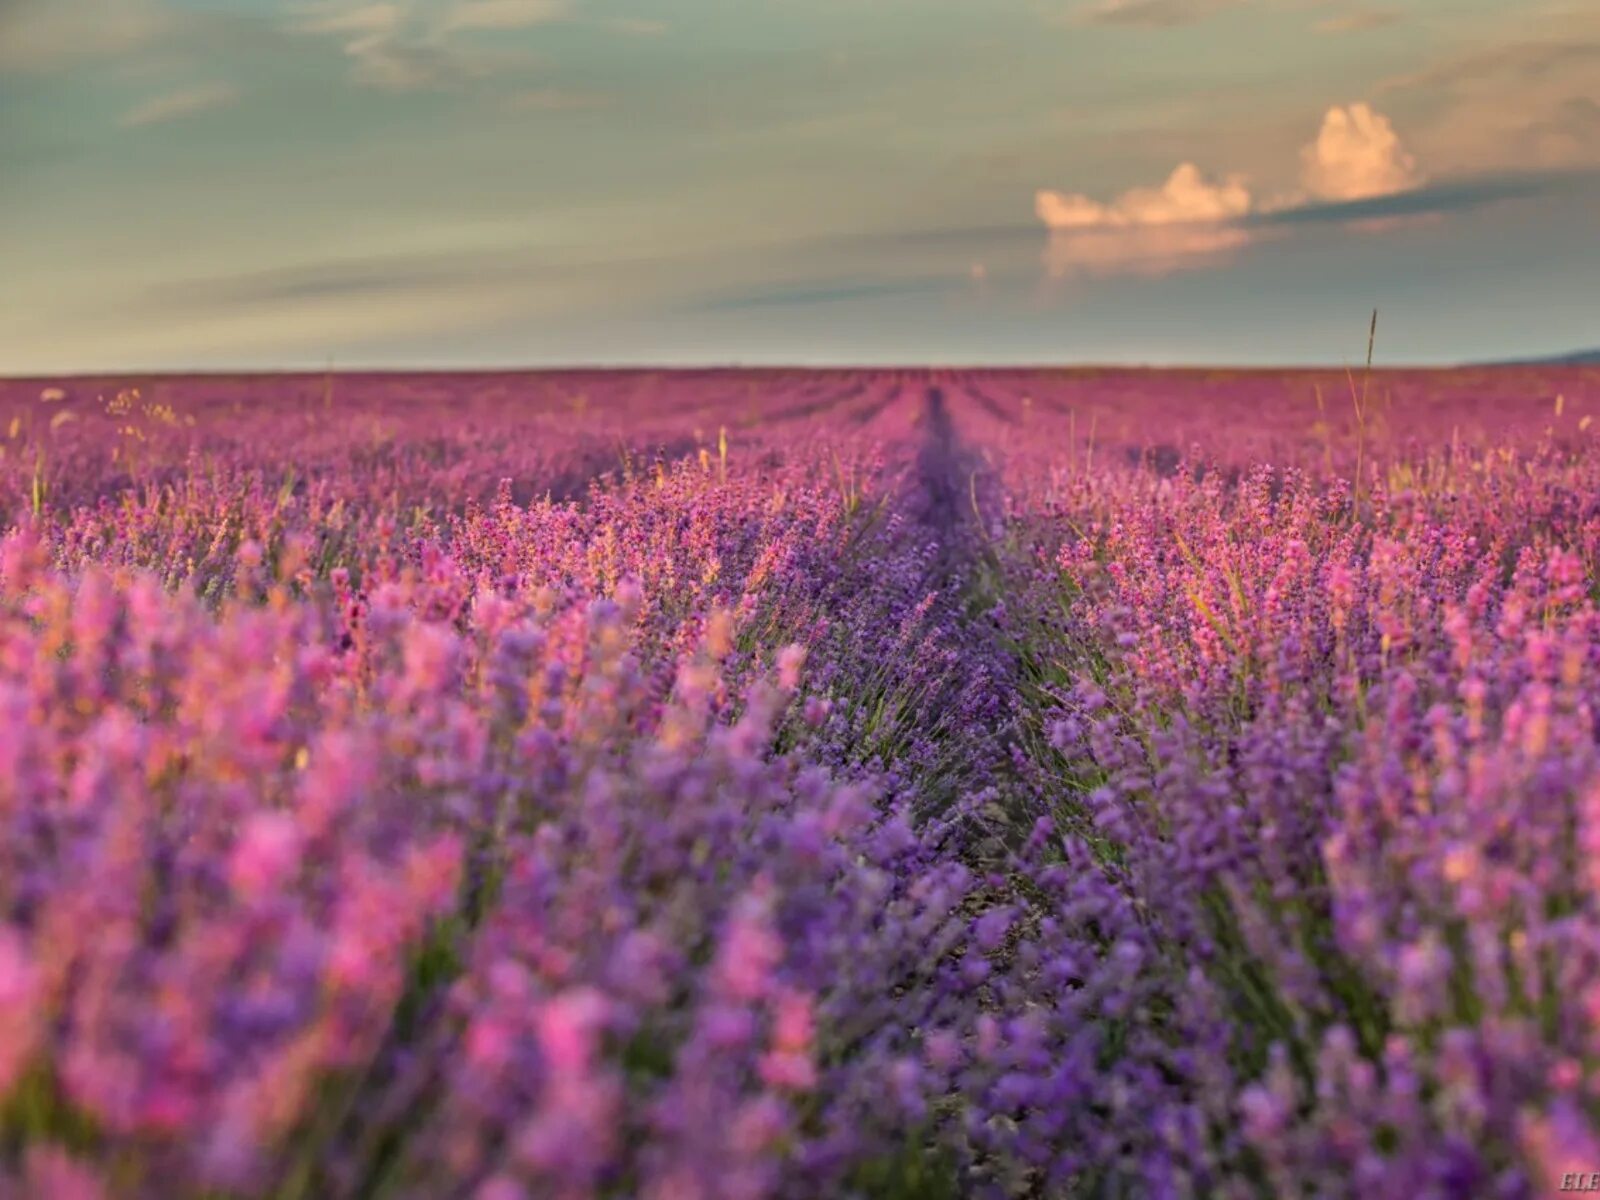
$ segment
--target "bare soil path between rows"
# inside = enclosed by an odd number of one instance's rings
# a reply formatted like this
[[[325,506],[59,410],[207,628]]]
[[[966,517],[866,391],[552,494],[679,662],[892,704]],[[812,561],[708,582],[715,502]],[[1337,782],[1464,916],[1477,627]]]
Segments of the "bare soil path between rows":
[[[920,390],[920,411],[916,417],[909,476],[896,509],[914,537],[927,546],[926,587],[961,659],[955,682],[944,701],[958,711],[952,725],[962,741],[954,758],[961,764],[954,780],[956,805],[971,816],[985,806],[968,803],[976,793],[994,790],[997,804],[1012,810],[1026,787],[1016,756],[1019,696],[1017,664],[984,597],[980,569],[990,554],[989,539],[997,523],[1001,486],[983,452],[961,436],[963,405],[973,402],[958,381],[934,376],[921,389],[905,389],[914,403]]]

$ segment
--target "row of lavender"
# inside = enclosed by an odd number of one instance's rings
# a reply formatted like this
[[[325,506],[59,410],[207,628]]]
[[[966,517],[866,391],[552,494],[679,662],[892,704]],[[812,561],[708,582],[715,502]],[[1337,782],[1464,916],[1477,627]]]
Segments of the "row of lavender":
[[[1592,578],[1600,537],[1581,376],[1557,403],[1502,400],[1502,436],[1449,441],[1341,426],[1312,454],[1286,417],[1273,449],[1311,472],[1243,474],[1223,435],[1169,454],[1174,422],[1156,405],[1106,450],[1095,385],[1026,375],[549,378],[541,398],[344,395],[303,382],[254,411],[175,395],[133,467],[107,432],[39,417],[83,396],[27,397],[14,439],[76,463],[41,491],[13,472],[0,570],[0,1156],[19,1195],[657,1197],[1388,1193],[1529,1196],[1589,1156],[1593,900],[1583,856],[1594,775]]]
[[[955,1066],[979,1019],[985,955],[1001,932],[974,899],[983,883],[962,860],[963,818],[929,799],[963,795],[987,782],[960,741],[994,705],[975,681],[953,603],[929,590],[936,532],[900,514],[923,433],[922,393],[891,377],[822,382],[812,402],[781,389],[759,431],[711,404],[712,436],[685,458],[636,440],[578,502],[518,498],[509,479],[485,501],[419,459],[420,412],[379,467],[338,445],[295,398],[276,439],[259,413],[242,433],[228,411],[178,413],[134,476],[83,441],[77,471],[43,498],[15,489],[0,552],[0,1153],[14,1194],[62,1196],[759,1196],[859,1190],[886,1196],[951,1186],[960,1165],[938,1138]],[[498,466],[488,437],[465,457],[477,468]],[[510,468],[547,451],[509,446]],[[595,436],[576,416],[567,445]]]
[[[1102,924],[1040,949],[1063,988],[1039,1003],[1055,1061],[1084,1036],[1118,1067],[1064,1081],[1008,1049],[1022,1122],[1038,1124],[1041,1158],[1060,1145],[1055,1112],[1094,1113],[1076,1145],[1101,1145],[1089,1169],[1104,1188],[1137,1194],[1551,1196],[1600,1170],[1600,724],[1600,466],[1590,448],[1600,375],[1572,372],[1543,394],[1501,402],[1499,427],[1452,447],[1448,427],[1367,443],[1362,472],[1344,479],[1323,470],[1316,449],[1241,473],[1211,470],[1203,452],[1159,470],[1146,460],[1062,475],[1055,455],[1013,456],[1016,509],[994,571],[1010,590],[1005,621],[1028,697],[1026,739],[1047,826],[1064,835],[1087,903],[1128,908],[1128,929],[1109,936]],[[1083,991],[1119,1020],[1093,1036],[1068,998]],[[1250,436],[1292,440],[1292,423],[1267,419]],[[1055,1157],[1063,1188],[1085,1165]]]
[[[724,454],[728,437],[745,443],[829,411],[849,427],[884,398],[895,381],[851,374],[695,372],[644,374],[595,371],[554,374],[260,376],[89,378],[59,381],[0,380],[0,506],[37,512],[69,507],[172,483],[193,486],[252,472],[276,490],[330,485],[344,500],[451,509],[473,499],[486,503],[505,479],[518,499],[580,499],[595,476],[628,474],[642,455]]]

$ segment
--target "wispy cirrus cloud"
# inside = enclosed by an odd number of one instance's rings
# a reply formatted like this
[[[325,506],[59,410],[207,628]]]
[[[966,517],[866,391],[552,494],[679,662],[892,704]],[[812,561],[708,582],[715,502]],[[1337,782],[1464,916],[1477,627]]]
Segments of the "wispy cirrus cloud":
[[[164,123],[232,105],[239,99],[239,90],[230,84],[212,83],[177,91],[154,97],[126,111],[119,120],[119,125],[125,128],[134,128]]]
[[[351,63],[351,77],[357,84],[386,90],[407,91],[445,87],[490,76],[503,67],[526,64],[526,56],[503,46],[489,46],[473,35],[514,32],[563,19],[570,11],[568,0],[458,0],[447,4],[402,0],[384,0],[374,3],[351,3],[346,0],[326,0],[302,11],[289,27],[293,33],[337,39]]]
[[[525,90],[513,93],[506,100],[506,106],[514,111],[556,113],[587,111],[608,108],[615,104],[616,97],[608,93],[546,87]]]
[[[486,280],[495,284],[531,284],[567,278],[558,267],[543,263],[530,263],[502,250],[492,253],[414,253],[316,260],[221,276],[190,277],[148,287],[140,296],[145,305],[168,316],[190,316],[206,310],[228,309],[250,311],[335,300],[373,301],[396,295],[425,296],[460,290],[468,283]]]
[[[749,309],[815,307],[950,291],[953,284],[947,276],[892,281],[847,279],[824,281],[800,287],[757,287],[724,294],[692,305],[696,311],[731,312]]]
[[[1600,79],[1600,10],[1590,9],[1563,20],[1550,19],[1537,27],[1537,36],[1509,35],[1490,46],[1446,56],[1380,82],[1376,93],[1382,97],[1401,97],[1424,106],[1425,114],[1416,132],[1431,160],[1453,168],[1541,169],[1600,165],[1600,119],[1596,119],[1596,79]]]
[[[399,3],[383,2],[353,5],[333,3],[320,4],[303,13],[293,26],[296,32],[311,34],[348,35],[352,40],[368,37],[392,34],[402,23],[405,11]]]
[[[1081,24],[1159,29],[1172,28],[1197,22],[1227,9],[1239,6],[1245,0],[1099,0],[1076,14],[1076,21]]]
[[[400,3],[322,4],[291,25],[292,33],[335,38],[351,63],[351,80],[365,86],[398,91],[419,89],[437,85],[458,72],[470,74],[440,43],[436,33],[430,35]]]
[[[606,25],[613,31],[624,35],[638,37],[657,37],[665,35],[670,28],[667,22],[661,20],[632,17],[618,17],[610,20]]]
[[[1209,181],[1194,162],[1181,163],[1159,187],[1134,187],[1110,201],[1098,201],[1085,194],[1042,189],[1035,194],[1035,214],[1050,232],[1044,263],[1051,276],[1123,274],[1162,275],[1216,265],[1267,233],[1265,227],[1246,220],[1255,215],[1405,193],[1426,180],[1386,117],[1361,102],[1327,109],[1316,138],[1301,150],[1299,189],[1264,201],[1254,194],[1245,176],[1235,174]]]
[[[1251,214],[1244,223],[1253,230],[1290,226],[1335,225],[1374,229],[1401,219],[1434,218],[1472,211],[1503,202],[1533,200],[1590,191],[1600,182],[1600,171],[1556,170],[1536,172],[1488,173],[1423,184],[1406,191],[1351,200],[1310,200],[1293,205],[1261,208]]]
[[[179,17],[158,0],[79,0],[71,4],[58,0],[6,0],[0,4],[0,70],[33,73],[47,72],[80,63],[119,58],[149,46],[176,26]]]
[[[566,0],[461,0],[446,11],[442,25],[444,31],[477,30],[500,31],[528,28],[564,18],[571,9]]]
[[[1390,26],[1399,21],[1399,14],[1393,10],[1372,8],[1354,8],[1345,11],[1332,14],[1319,19],[1313,25],[1314,31],[1324,34],[1345,34],[1369,31]]]
[[[1085,5],[1072,11],[1067,18],[1072,24],[1133,29],[1165,30],[1194,25],[1228,11],[1247,8],[1265,13],[1321,12],[1311,27],[1320,33],[1346,33],[1383,27],[1398,20],[1398,14],[1391,10],[1368,7],[1348,0],[1089,0]]]

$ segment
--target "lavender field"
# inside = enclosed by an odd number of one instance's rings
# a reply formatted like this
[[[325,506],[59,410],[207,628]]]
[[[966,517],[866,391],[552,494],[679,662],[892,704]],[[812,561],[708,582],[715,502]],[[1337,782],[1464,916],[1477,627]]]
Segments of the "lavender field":
[[[105,378],[0,381],[0,1198],[476,1200],[1052,1197],[1543,1197],[1600,1167],[1600,368],[1433,371],[729,371]]]

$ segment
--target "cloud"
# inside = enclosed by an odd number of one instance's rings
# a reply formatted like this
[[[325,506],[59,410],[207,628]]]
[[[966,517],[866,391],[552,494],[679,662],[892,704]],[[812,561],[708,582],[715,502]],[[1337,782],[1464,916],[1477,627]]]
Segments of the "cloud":
[[[125,129],[162,123],[231,105],[237,101],[240,92],[234,86],[219,83],[203,85],[152,98],[124,113],[118,123]]]
[[[1198,22],[1226,9],[1238,6],[1244,0],[1102,0],[1082,13],[1076,19],[1081,24],[1146,28],[1172,28]]]
[[[399,294],[433,294],[459,290],[471,282],[539,280],[542,272],[503,255],[457,255],[417,253],[404,256],[348,258],[298,264],[215,277],[190,278],[149,288],[143,297],[147,306],[171,315],[186,315],[222,309],[258,309],[334,300],[357,300],[363,303]]]
[[[413,90],[436,86],[449,74],[448,56],[432,39],[414,29],[409,12],[396,3],[373,3],[355,6],[326,5],[291,27],[298,34],[335,37],[341,41],[344,54],[352,61],[351,78],[364,85],[387,90]]]
[[[1359,101],[1346,107],[1332,106],[1327,112],[1316,140],[1301,151],[1301,181],[1309,196],[1324,200],[1356,200],[1408,190],[1424,181],[1413,156],[1405,150],[1389,119]]]
[[[1154,276],[1211,264],[1249,241],[1248,232],[1231,224],[1252,210],[1252,196],[1242,177],[1231,176],[1217,183],[1208,182],[1193,163],[1179,165],[1159,188],[1132,188],[1107,205],[1082,194],[1042,190],[1035,195],[1035,214],[1052,231],[1045,264],[1054,278],[1074,273],[1103,274],[1117,271]]]
[[[1419,89],[1471,87],[1489,79],[1529,83],[1572,66],[1589,70],[1600,57],[1600,42],[1590,37],[1539,41],[1508,41],[1488,49],[1467,53],[1436,62],[1408,74],[1391,78],[1380,85],[1379,92],[1405,91]]]
[[[470,333],[486,324],[511,319],[529,310],[526,297],[503,289],[459,289],[442,292],[401,292],[376,294],[356,305],[339,296],[260,309],[230,308],[196,311],[179,323],[157,313],[137,313],[95,333],[92,353],[98,360],[121,368],[129,363],[196,365],[197,360],[248,362],[318,361],[330,354],[348,355],[351,347],[370,341]],[[83,341],[75,353],[81,363]]]
[[[1600,123],[1592,119],[1600,68],[1600,11],[1591,8],[1563,23],[1550,19],[1538,40],[1519,39],[1512,30],[1492,46],[1446,57],[1381,82],[1378,96],[1400,96],[1422,113],[1414,137],[1429,161],[1447,169],[1543,169],[1600,165]]]
[[[290,26],[293,33],[337,38],[352,64],[352,79],[361,85],[392,91],[436,89],[490,76],[504,66],[525,64],[526,58],[514,50],[472,42],[471,34],[486,32],[505,33],[556,20],[568,11],[566,0],[460,0],[444,9],[395,0],[354,5],[335,1],[319,4]]]
[[[667,33],[669,29],[668,22],[645,18],[619,17],[608,22],[608,26],[614,31],[625,35],[639,37],[658,37]]]
[[[1127,275],[1157,277],[1220,265],[1254,240],[1248,229],[1226,225],[1148,225],[1123,229],[1097,228],[1052,231],[1043,259],[1050,277]]]
[[[1416,187],[1403,192],[1354,200],[1302,202],[1298,205],[1257,210],[1244,223],[1252,228],[1292,225],[1335,224],[1369,228],[1377,222],[1410,217],[1436,217],[1470,211],[1503,202],[1541,198],[1586,189],[1600,179],[1600,172],[1551,171],[1528,173],[1483,175]]]
[[[500,31],[522,29],[560,19],[567,14],[569,7],[565,0],[459,0],[444,17],[443,27],[446,31],[463,30],[479,30]]]
[[[1357,8],[1350,11],[1318,20],[1313,27],[1316,32],[1326,34],[1341,34],[1367,31],[1388,26],[1400,21],[1399,15],[1391,10]]]
[[[419,297],[502,290],[526,296],[543,290],[555,304],[590,291],[603,296],[614,295],[621,281],[652,277],[681,264],[682,258],[657,256],[566,254],[551,247],[527,244],[520,234],[467,247],[454,242],[438,249],[419,249],[416,235],[406,237],[404,246],[374,253],[315,259],[217,275],[188,277],[145,285],[138,296],[143,310],[177,318],[222,309],[257,310],[317,302],[367,302],[397,296]],[[119,298],[116,311],[126,310]]]
[[[896,298],[951,290],[951,281],[947,276],[897,281],[870,281],[848,280],[829,281],[806,287],[760,288],[727,294],[693,305],[695,311],[717,312],[753,309],[824,306],[863,300]]]
[[[512,110],[530,112],[565,112],[586,111],[610,107],[615,103],[615,97],[607,93],[578,91],[551,87],[530,89],[514,93],[507,99],[507,104]]]
[[[177,25],[177,17],[156,0],[77,0],[69,4],[62,0],[0,0],[0,70],[32,73],[47,72],[79,63],[120,58],[152,44]]]
[[[1066,194],[1045,190],[1036,194],[1036,213],[1051,229],[1074,229],[1090,227],[1123,227],[1221,221],[1244,215],[1251,209],[1251,195],[1241,176],[1231,176],[1217,184],[1207,182],[1193,163],[1184,163],[1177,167],[1160,188],[1132,188],[1108,206],[1081,194]]]
[[[1344,0],[1097,0],[1067,17],[1072,24],[1158,30],[1193,25],[1230,10],[1246,8],[1262,11],[1267,14],[1299,12],[1311,7],[1345,9],[1320,18],[1312,26],[1318,33],[1345,33],[1372,29],[1391,24],[1399,19],[1397,14],[1388,10],[1359,6]]]
[[[1269,232],[1284,214],[1316,206],[1325,212],[1337,206],[1407,193],[1423,183],[1423,176],[1386,117],[1360,102],[1327,109],[1317,137],[1301,151],[1301,191],[1263,203],[1256,199],[1245,177],[1235,174],[1210,182],[1193,162],[1181,163],[1160,186],[1133,188],[1107,203],[1083,194],[1040,189],[1035,195],[1035,214],[1051,233],[1044,260],[1051,277],[1121,273],[1153,276],[1216,265]],[[1340,219],[1353,221],[1396,215],[1347,212]],[[1278,221],[1261,221],[1262,215],[1278,215]]]
[[[394,33],[401,25],[405,14],[397,3],[373,3],[352,7],[324,6],[320,15],[310,16],[299,23],[298,31],[315,34],[349,34],[358,37],[381,36]]]
[[[1576,96],[1557,102],[1549,113],[1530,123],[1529,133],[1542,144],[1569,145],[1576,148],[1600,146],[1600,102],[1588,96]]]

